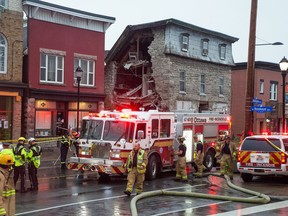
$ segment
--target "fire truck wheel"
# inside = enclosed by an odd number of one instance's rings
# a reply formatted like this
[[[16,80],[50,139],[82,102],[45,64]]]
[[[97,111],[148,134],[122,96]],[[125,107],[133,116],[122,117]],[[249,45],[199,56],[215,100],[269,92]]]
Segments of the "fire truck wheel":
[[[204,163],[203,163],[207,170],[207,171],[211,171],[212,167],[213,169],[215,157],[215,152],[214,154],[211,150],[207,152],[204,159]]]
[[[246,173],[242,173],[240,174],[243,181],[246,182],[251,182],[253,178],[253,175],[251,174]]]
[[[148,163],[148,165],[147,166],[145,179],[150,181],[156,179],[157,176],[159,172],[159,166],[157,162],[158,162],[158,161],[155,155],[153,155],[149,158]]]

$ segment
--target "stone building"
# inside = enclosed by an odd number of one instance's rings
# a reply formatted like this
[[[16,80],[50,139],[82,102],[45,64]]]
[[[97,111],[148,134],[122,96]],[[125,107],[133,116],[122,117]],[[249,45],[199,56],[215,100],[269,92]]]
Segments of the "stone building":
[[[151,23],[127,26],[117,41],[107,55],[105,59],[106,64],[105,71],[105,92],[107,96],[105,103],[106,109],[118,109],[125,108],[138,109],[142,107],[147,110],[151,109],[168,110],[172,111],[187,110],[194,112],[221,112],[230,113],[231,89],[231,68],[234,64],[232,53],[232,44],[238,40],[237,38],[189,24],[175,19],[168,19]]]
[[[22,81],[22,60],[23,52],[23,23],[22,0],[2,0],[0,3],[0,140],[6,140],[17,139],[21,134],[21,127],[22,97],[25,86]]]

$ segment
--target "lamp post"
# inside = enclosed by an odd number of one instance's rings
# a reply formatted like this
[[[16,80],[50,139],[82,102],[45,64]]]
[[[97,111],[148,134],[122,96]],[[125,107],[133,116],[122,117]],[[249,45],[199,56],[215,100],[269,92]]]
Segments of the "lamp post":
[[[79,108],[80,92],[80,84],[83,72],[83,71],[80,66],[78,66],[75,71],[76,76],[77,80],[78,87],[77,98],[77,120],[76,118],[77,126],[77,132],[79,132]]]
[[[275,42],[273,43],[265,43],[259,44],[255,44],[255,46],[259,46],[270,45],[285,45],[281,42]]]
[[[288,62],[286,58],[284,56],[283,58],[280,62],[279,65],[281,70],[282,80],[282,104],[283,102],[282,111],[282,131],[283,133],[286,132],[285,127],[285,104],[286,106],[285,97],[285,84],[286,84],[285,80],[287,73],[288,66]]]

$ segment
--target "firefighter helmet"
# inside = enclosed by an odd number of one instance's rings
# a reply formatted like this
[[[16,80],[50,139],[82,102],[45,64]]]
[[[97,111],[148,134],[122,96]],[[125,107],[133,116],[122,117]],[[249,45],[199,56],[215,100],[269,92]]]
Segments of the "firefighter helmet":
[[[12,155],[4,152],[5,153],[1,152],[0,155],[0,164],[3,165],[13,165],[14,163],[14,159]]]
[[[73,137],[77,139],[78,138],[80,137],[80,133],[78,132],[72,132]]]
[[[19,137],[18,140],[18,142],[21,141],[25,142],[26,138],[25,140],[25,137]]]
[[[36,142],[36,139],[34,138],[30,138],[28,141],[29,144],[32,144],[32,142]]]

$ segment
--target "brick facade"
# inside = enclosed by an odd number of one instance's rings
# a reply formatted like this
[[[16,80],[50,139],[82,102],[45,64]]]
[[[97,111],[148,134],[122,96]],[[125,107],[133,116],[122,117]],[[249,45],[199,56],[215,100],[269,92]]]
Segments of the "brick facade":
[[[9,122],[10,139],[17,139],[21,134],[21,123],[22,99],[24,86],[22,82],[22,67],[23,45],[23,24],[22,1],[20,0],[9,0],[7,9],[0,10],[0,34],[6,39],[7,43],[7,69],[6,73],[0,75],[0,95],[6,97],[13,97],[12,112],[12,122]],[[8,109],[7,112],[11,112]],[[1,127],[0,130],[4,130]],[[4,101],[5,104],[5,98]]]

